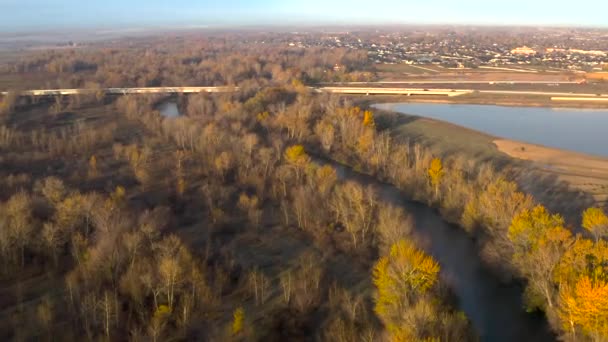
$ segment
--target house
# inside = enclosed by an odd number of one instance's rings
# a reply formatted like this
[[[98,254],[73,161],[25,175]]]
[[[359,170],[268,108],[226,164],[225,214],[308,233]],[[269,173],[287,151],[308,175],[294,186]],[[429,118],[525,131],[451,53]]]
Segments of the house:
[[[537,53],[536,50],[533,49],[526,46],[522,46],[524,47],[518,47],[512,50],[511,49],[511,54],[518,55],[533,55]]]

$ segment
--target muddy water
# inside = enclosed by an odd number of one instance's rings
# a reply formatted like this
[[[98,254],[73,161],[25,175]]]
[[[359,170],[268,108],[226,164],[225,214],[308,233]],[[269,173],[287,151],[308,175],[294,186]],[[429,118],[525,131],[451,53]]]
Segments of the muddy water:
[[[443,220],[436,210],[422,204],[406,200],[403,194],[394,186],[380,182],[368,176],[357,173],[348,168],[338,164],[333,164],[341,179],[355,181],[361,184],[374,186],[378,191],[382,199],[401,207],[414,218],[414,233],[417,239],[422,241],[421,247],[435,258],[441,266],[440,278],[443,283],[447,284],[458,299],[458,308],[465,312],[482,341],[556,341],[555,337],[550,331],[544,316],[537,314],[529,314],[525,312],[522,302],[523,287],[512,284],[504,284],[483,265],[478,254],[478,247],[464,230]]]

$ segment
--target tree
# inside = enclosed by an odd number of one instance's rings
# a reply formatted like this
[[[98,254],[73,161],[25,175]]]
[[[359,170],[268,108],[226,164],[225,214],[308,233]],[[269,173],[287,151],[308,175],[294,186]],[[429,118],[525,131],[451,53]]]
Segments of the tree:
[[[301,167],[309,163],[310,158],[302,145],[294,145],[289,147],[285,151],[285,157],[287,161],[291,164]]]
[[[88,174],[89,178],[95,178],[98,174],[97,163],[97,159],[95,155],[92,155],[89,160],[89,165]]]
[[[375,126],[375,122],[373,112],[366,110],[363,114],[363,125],[366,127],[374,128]]]
[[[335,187],[333,195],[330,200],[330,204],[338,222],[342,224],[346,230],[351,236],[354,247],[357,248],[360,242],[366,242],[366,237],[373,227],[372,223],[375,216],[375,211],[377,206],[375,192],[370,187],[366,188],[352,181],[348,181],[343,185]]]
[[[6,95],[4,95],[4,96],[0,102],[0,123],[2,120],[2,116],[6,115],[13,111],[18,101],[19,95],[15,92],[11,91]]]
[[[563,324],[564,329],[575,336],[577,328],[581,329],[583,333],[589,336],[595,341],[603,341],[608,340],[608,283],[604,280],[598,279],[594,280],[587,276],[583,276],[572,286],[563,286],[560,292],[560,298],[558,314]]]
[[[553,279],[556,268],[562,256],[572,244],[573,240],[569,231],[563,227],[564,219],[558,214],[551,215],[541,204],[530,210],[526,209],[514,217],[508,232],[508,236],[514,247],[513,262],[529,281],[526,290],[528,305],[532,308],[546,305],[551,309],[554,305],[554,300],[556,288]]]
[[[232,168],[233,162],[233,158],[232,154],[226,151],[223,151],[216,157],[214,161],[214,165],[219,177],[223,180],[225,179],[226,175],[231,168]]]
[[[255,299],[256,305],[264,304],[268,296],[270,289],[271,282],[269,278],[260,271],[254,268],[248,275],[248,285],[253,293]]]
[[[319,139],[321,145],[326,152],[331,151],[332,146],[334,142],[335,136],[335,130],[333,126],[330,122],[322,121],[315,126],[315,133]]]
[[[243,307],[239,307],[234,311],[233,316],[233,320],[231,330],[233,335],[237,335],[242,332],[244,328],[244,324],[245,314]]]
[[[433,158],[431,162],[430,166],[428,170],[428,174],[431,185],[435,190],[435,196],[438,196],[439,188],[443,177],[445,173],[442,163],[441,159],[437,158]]]
[[[164,291],[166,292],[167,300],[168,305],[170,310],[173,310],[175,299],[176,286],[180,283],[182,276],[183,271],[181,266],[179,262],[176,257],[169,255],[165,255],[160,259],[159,266],[159,272],[160,278],[164,285]]]
[[[424,335],[432,334],[434,329],[420,329],[436,320],[436,308],[432,307],[422,308],[429,304],[423,296],[436,285],[440,268],[438,264],[434,259],[415,247],[409,240],[399,240],[391,246],[389,255],[380,258],[373,268],[372,279],[376,288],[375,305],[375,311],[383,322],[391,335],[393,341],[407,341],[416,340],[420,332],[424,331]],[[430,310],[425,319],[415,319],[413,323],[408,317],[415,316],[421,309]]]
[[[323,167],[317,168],[315,173],[316,179],[316,184],[318,189],[321,194],[326,195],[328,194],[335,184],[337,180],[337,175],[336,170],[332,167],[328,165],[324,165]]]
[[[48,177],[43,180],[40,186],[40,191],[44,197],[48,200],[50,204],[54,206],[60,203],[64,198],[67,192],[64,185],[63,181],[56,177]]]
[[[379,206],[378,211],[377,227],[376,230],[379,236],[379,245],[381,249],[388,251],[392,245],[401,240],[406,238],[411,233],[413,224],[412,218],[405,214],[404,210],[396,206],[384,204]]]
[[[306,168],[309,164],[310,158],[302,145],[295,145],[288,147],[285,151],[284,155],[287,162],[295,169],[296,177],[299,181],[302,169]]]
[[[5,204],[3,209],[0,213],[0,227],[5,226],[0,229],[0,249],[6,262],[13,260],[17,257],[22,267],[25,266],[25,249],[31,244],[34,231],[35,230],[31,198],[27,193],[21,191],[11,197]]]
[[[601,208],[588,208],[583,212],[582,219],[582,227],[589,231],[593,235],[596,242],[601,238],[608,236],[608,217],[605,213]]]

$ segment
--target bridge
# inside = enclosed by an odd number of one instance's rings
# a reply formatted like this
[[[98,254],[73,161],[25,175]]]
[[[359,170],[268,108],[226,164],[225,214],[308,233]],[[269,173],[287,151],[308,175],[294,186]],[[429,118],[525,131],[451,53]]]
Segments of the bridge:
[[[93,94],[97,92],[102,92],[106,94],[118,95],[137,94],[166,94],[189,93],[222,93],[233,92],[239,88],[225,86],[223,87],[145,87],[123,88],[101,88],[97,89],[93,88],[79,89],[51,89],[29,90],[18,92],[19,95],[24,96],[49,96],[68,95],[89,94]],[[3,95],[7,95],[9,92],[0,92]]]
[[[320,87],[309,87],[313,91],[319,93],[346,94],[351,95],[394,95],[417,96],[441,96],[452,97],[470,94],[484,94],[526,96],[545,96],[550,97],[555,101],[604,101],[608,98],[608,94],[602,94],[532,91],[455,89],[451,88],[427,88],[367,87],[325,86]],[[92,88],[82,89],[51,89],[29,90],[18,92],[20,96],[66,96],[82,94],[94,94],[98,92],[114,95],[143,94],[180,94],[203,93],[231,93],[239,90],[239,87],[223,86],[217,87],[145,87],[123,88],[102,88],[96,89]],[[7,95],[9,92],[0,92],[0,95]]]
[[[472,93],[474,90],[438,89],[406,88],[391,88],[369,87],[322,87],[313,89],[318,92],[324,92],[340,94],[351,94],[374,95],[404,95],[408,96],[417,95],[435,95],[453,97]]]
[[[238,91],[239,87],[232,87],[225,86],[221,87],[139,87],[131,88],[67,89],[51,89],[29,90],[18,92],[20,96],[57,96],[64,95],[66,96],[84,94],[93,94],[97,92],[102,92],[106,94],[117,95],[140,94],[176,94],[181,93],[185,94],[192,93],[228,93]],[[312,91],[342,94],[385,95],[434,95],[457,96],[472,92],[472,90],[434,89],[410,88],[391,88],[369,87],[311,87]],[[2,95],[7,95],[9,92],[1,92]]]

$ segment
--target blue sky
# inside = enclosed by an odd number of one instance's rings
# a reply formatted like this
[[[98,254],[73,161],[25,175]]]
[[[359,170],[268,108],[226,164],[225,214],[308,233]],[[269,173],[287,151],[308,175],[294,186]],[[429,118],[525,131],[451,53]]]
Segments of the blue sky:
[[[37,29],[87,27],[93,28],[119,26],[123,27],[201,25],[275,24],[279,25],[292,24],[406,24],[431,23],[507,25],[511,24],[544,25],[608,26],[608,0],[585,0],[581,1],[551,0],[350,0],[200,0],[0,0],[0,31],[15,31]]]

